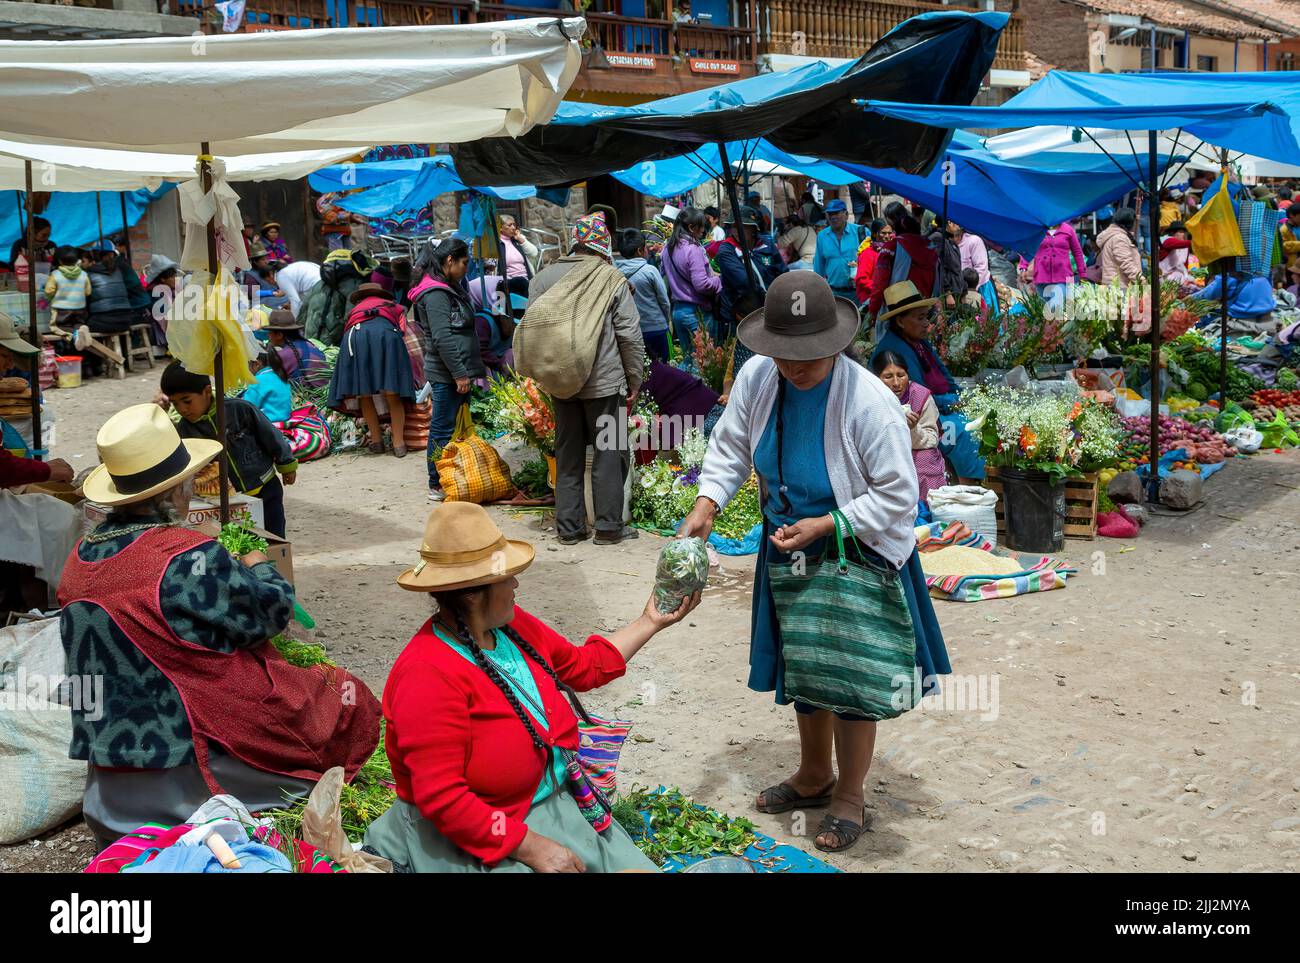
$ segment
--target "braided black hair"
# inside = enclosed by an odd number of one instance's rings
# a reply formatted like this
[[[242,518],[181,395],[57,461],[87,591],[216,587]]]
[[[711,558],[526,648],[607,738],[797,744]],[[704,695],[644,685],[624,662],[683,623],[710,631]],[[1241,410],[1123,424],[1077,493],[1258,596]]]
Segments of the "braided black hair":
[[[790,515],[793,511],[793,507],[789,499],[784,481],[783,464],[783,454],[784,414],[787,381],[783,375],[778,374],[778,390],[776,404],[776,432],[777,452],[778,491],[781,501],[779,510],[782,515]]]
[[[551,679],[559,691],[565,695],[576,712],[585,723],[592,724],[592,720],[574,689],[560,679],[554,670],[544,658],[510,626],[506,625],[502,627],[503,632],[530,658],[539,665]]]
[[[459,609],[452,608],[451,612],[456,622],[455,634],[458,640],[468,647],[475,661],[502,693],[528,732],[535,747],[547,753],[549,766],[551,750],[549,745],[542,739],[529,715],[522,707],[512,687],[493,663],[488,658],[469,629]]]

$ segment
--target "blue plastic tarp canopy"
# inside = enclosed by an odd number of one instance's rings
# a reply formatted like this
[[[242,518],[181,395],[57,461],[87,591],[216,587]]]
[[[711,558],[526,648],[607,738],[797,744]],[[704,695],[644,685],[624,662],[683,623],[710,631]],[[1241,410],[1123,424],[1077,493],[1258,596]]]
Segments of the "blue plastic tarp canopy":
[[[900,102],[876,95],[866,104],[875,115],[940,128],[970,128],[993,129],[1053,125],[1148,131],[1180,128],[1208,143],[1290,164],[1300,153],[1300,72],[1091,74],[1054,70],[1000,107],[939,106]]]
[[[51,240],[56,244],[82,247],[90,245],[100,238],[121,232],[124,227],[119,192],[104,191],[100,192],[54,192],[40,216],[51,223]],[[7,258],[11,246],[22,234],[26,224],[23,193],[15,191],[0,192],[0,258]],[[155,190],[141,189],[125,193],[126,207],[126,226],[132,226],[140,220],[149,204],[174,188],[176,184],[166,183]],[[100,199],[97,213],[96,196]]]
[[[819,61],[787,72],[770,73],[629,107],[563,103],[550,122],[516,138],[494,137],[452,146],[457,168],[468,185],[495,185],[523,181],[543,185],[567,184],[684,154],[704,144],[766,139],[777,148],[830,160],[844,160],[925,172],[933,165],[949,140],[946,132],[913,124],[865,118],[854,100],[868,96],[930,104],[969,104],[992,63],[1007,13],[938,11],[913,17],[887,33],[856,61],[833,67]]]
[[[1032,256],[1048,227],[1096,209],[1130,190],[1146,176],[1147,157],[1097,155],[1056,151],[1006,160],[985,149],[979,136],[963,131],[956,131],[943,162],[924,177],[893,170],[838,163],[845,171],[938,212],[944,209],[944,180],[948,180],[948,216],[971,232],[1010,249]],[[1158,157],[1158,169],[1163,172],[1171,160],[1167,155]]]
[[[722,174],[718,144],[705,144],[688,154],[663,160],[643,161],[627,169],[612,172],[611,176],[643,194],[659,197],[669,197],[684,193]],[[728,157],[734,167],[743,159],[765,162],[792,170],[826,184],[843,185],[857,182],[861,178],[839,166],[808,156],[787,153],[764,139],[747,142],[733,142],[727,145]]]
[[[333,201],[336,207],[369,217],[384,217],[396,212],[420,210],[440,195],[469,189],[460,177],[450,156],[444,155],[329,166],[308,176],[310,187],[323,192],[365,189]],[[537,195],[536,188],[531,186],[476,188],[503,200],[516,200]]]

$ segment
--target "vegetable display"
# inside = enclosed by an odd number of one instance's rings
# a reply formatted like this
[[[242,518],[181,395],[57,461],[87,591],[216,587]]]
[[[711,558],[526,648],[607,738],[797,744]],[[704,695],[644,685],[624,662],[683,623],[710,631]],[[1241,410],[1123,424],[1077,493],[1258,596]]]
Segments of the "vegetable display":
[[[240,520],[230,522],[222,527],[217,539],[224,548],[232,555],[239,557],[252,552],[265,552],[270,545],[266,540],[255,533],[251,517],[245,515]]]
[[[548,482],[548,469],[546,463],[540,459],[533,459],[524,463],[512,477],[512,483],[521,491],[531,498],[543,498],[551,492]]]
[[[731,818],[717,811],[697,805],[676,786],[656,792],[634,784],[630,793],[616,801],[613,813],[645,855],[658,866],[675,856],[704,857],[723,854],[741,856],[756,840],[753,823],[743,818]]]
[[[703,589],[707,581],[709,564],[704,542],[699,537],[671,540],[661,550],[656,569],[656,580],[654,590],[655,605],[659,612],[667,614],[677,611],[685,597]]]
[[[1243,401],[1242,406],[1250,411],[1257,425],[1272,423],[1280,412],[1286,422],[1300,422],[1300,391],[1285,391],[1274,388],[1259,390],[1251,394],[1249,398]]]
[[[1208,423],[1194,424],[1181,418],[1160,415],[1157,425],[1157,435],[1159,450],[1162,455],[1176,449],[1186,450],[1189,459],[1201,464],[1216,464],[1237,453]],[[1129,470],[1149,462],[1150,420],[1147,415],[1121,419],[1127,437],[1121,444],[1119,467]]]
[[[361,767],[352,781],[343,785],[340,796],[340,812],[343,828],[350,841],[359,842],[370,824],[387,811],[396,800],[395,783],[385,748],[384,722],[381,718],[378,744],[373,754]],[[308,800],[303,798],[284,808],[264,811],[262,815],[270,818],[272,827],[278,832],[283,840],[302,838],[302,817]]]

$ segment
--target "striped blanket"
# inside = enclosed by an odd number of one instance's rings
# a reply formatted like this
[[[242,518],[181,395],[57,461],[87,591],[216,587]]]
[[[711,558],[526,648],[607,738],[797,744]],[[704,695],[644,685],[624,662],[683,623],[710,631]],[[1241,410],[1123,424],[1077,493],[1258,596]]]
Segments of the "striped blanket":
[[[1079,571],[1067,562],[1048,556],[1037,556],[1017,553],[998,547],[978,533],[970,533],[962,524],[935,523],[917,528],[918,549],[922,554],[923,569],[926,554],[953,545],[981,550],[1003,558],[1012,558],[1022,565],[1021,570],[1010,573],[925,576],[932,597],[961,602],[972,602],[1064,588],[1068,577]]]
[[[286,436],[292,453],[299,462],[322,458],[329,454],[331,447],[330,429],[318,410],[313,405],[305,405],[292,411],[288,421],[277,421],[271,423]]]

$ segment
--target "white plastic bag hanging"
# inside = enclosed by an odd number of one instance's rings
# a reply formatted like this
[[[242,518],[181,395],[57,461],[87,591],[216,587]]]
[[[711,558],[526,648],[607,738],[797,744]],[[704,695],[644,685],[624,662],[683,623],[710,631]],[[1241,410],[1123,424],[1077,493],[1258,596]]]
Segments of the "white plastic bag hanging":
[[[204,271],[209,269],[207,247],[207,224],[213,222],[216,239],[216,254],[220,266],[233,276],[237,270],[246,270],[251,267],[242,235],[242,218],[238,208],[239,196],[226,180],[225,162],[215,158],[211,160],[212,189],[204,193],[201,179],[183,182],[178,188],[181,214],[185,229],[185,239],[180,265],[183,270]]]

